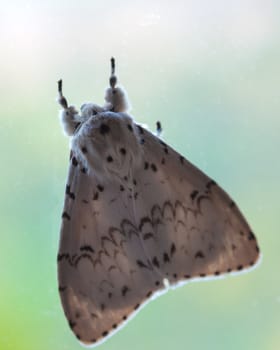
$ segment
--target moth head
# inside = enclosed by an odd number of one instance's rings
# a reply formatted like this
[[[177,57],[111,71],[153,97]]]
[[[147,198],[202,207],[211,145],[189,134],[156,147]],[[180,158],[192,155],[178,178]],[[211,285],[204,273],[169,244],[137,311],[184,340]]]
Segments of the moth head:
[[[103,108],[96,104],[92,103],[86,103],[82,104],[82,105],[80,109],[81,111],[81,116],[86,120],[90,117],[104,111],[104,108]]]

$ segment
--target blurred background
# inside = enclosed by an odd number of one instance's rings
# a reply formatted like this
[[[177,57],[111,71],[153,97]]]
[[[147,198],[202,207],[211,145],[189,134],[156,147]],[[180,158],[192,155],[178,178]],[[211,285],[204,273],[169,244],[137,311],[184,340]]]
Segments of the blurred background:
[[[57,79],[63,78],[65,96],[78,107],[87,100],[102,104],[110,70],[110,56],[116,57],[118,78],[128,92],[133,108],[132,113],[138,122],[145,123],[154,129],[156,120],[161,120],[164,130],[164,140],[217,181],[236,201],[248,220],[257,236],[263,256],[261,265],[251,273],[216,281],[190,284],[168,293],[149,304],[122,330],[98,348],[103,349],[207,349],[272,350],[279,349],[280,337],[280,275],[278,270],[280,262],[280,208],[279,204],[280,162],[279,158],[280,140],[280,101],[279,96],[280,58],[280,2],[271,0],[199,1],[161,0],[71,1],[14,1],[1,3],[0,26],[1,62],[0,67],[1,117],[0,130],[1,170],[0,193],[0,247],[0,350],[71,350],[82,348],[70,331],[62,310],[57,289],[56,260],[60,223],[68,164],[69,151],[68,140],[62,133],[57,116],[59,107],[56,102]]]

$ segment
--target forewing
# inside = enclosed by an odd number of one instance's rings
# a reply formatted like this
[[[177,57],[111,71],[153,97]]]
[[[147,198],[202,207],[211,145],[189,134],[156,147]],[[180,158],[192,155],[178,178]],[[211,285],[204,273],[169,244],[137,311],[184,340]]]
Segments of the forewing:
[[[154,268],[158,271],[173,284],[183,280],[200,277],[213,276],[234,271],[239,271],[254,265],[259,255],[259,249],[254,235],[247,222],[234,202],[216,183],[166,144],[148,131],[140,127],[139,130],[142,138],[143,158],[141,170],[136,172],[138,197],[135,202],[135,211],[139,223],[139,227],[146,251]]]
[[[121,325],[146,300],[155,292],[163,287],[162,281],[149,263],[143,247],[142,242],[132,208],[130,195],[123,185],[115,180],[99,183],[95,177],[84,169],[72,152],[65,198],[65,204],[62,219],[61,235],[58,260],[59,291],[65,314],[74,333],[84,344],[92,344],[101,340]]]

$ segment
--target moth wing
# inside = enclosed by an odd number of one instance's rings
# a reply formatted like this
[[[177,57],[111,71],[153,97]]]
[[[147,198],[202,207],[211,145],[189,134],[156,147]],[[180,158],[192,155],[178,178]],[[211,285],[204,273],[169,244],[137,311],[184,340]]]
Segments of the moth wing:
[[[182,280],[240,270],[254,264],[258,256],[258,247],[255,237],[246,221],[236,206],[224,191],[209,178],[172,149],[148,131],[132,123],[131,119],[124,115],[107,113],[86,123],[79,131],[81,142],[87,141],[92,150],[91,156],[87,156],[89,165],[92,161],[94,170],[108,161],[112,166],[100,170],[102,184],[92,172],[88,172],[73,154],[69,170],[58,260],[58,271],[60,295],[64,310],[70,326],[78,338],[85,344],[92,344],[98,342],[116,329],[146,301],[156,292],[162,290],[165,277],[174,285]],[[101,135],[96,130],[97,123]],[[95,159],[97,152],[101,158]],[[82,144],[77,143],[82,151]]]
[[[120,326],[146,300],[155,292],[164,288],[160,275],[154,270],[149,262],[144,249],[132,208],[131,199],[128,195],[128,191],[122,191],[121,184],[114,179],[101,185],[93,175],[86,172],[73,153],[72,154],[66,189],[65,201],[61,228],[58,261],[58,274],[60,295],[65,314],[72,330],[80,341],[86,344],[93,344],[101,340]]]
[[[147,252],[154,267],[161,273],[163,278],[167,278],[172,285],[184,280],[193,278],[218,275],[229,272],[242,270],[255,264],[259,255],[259,250],[256,239],[243,215],[227,193],[210,178],[158,138],[148,131],[139,127],[143,148],[143,162],[141,171],[136,172],[137,188],[138,195],[135,204],[135,212],[138,217],[141,235]]]

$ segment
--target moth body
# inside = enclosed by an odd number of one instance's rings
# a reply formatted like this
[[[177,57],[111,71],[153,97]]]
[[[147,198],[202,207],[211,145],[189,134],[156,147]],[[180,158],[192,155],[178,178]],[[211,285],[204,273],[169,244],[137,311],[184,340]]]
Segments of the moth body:
[[[166,290],[194,280],[219,277],[234,272],[244,271],[254,266],[259,256],[258,242],[248,223],[235,203],[220,186],[154,134],[136,122],[128,112],[129,104],[125,91],[117,86],[114,61],[112,61],[112,72],[104,106],[88,103],[82,105],[80,112],[68,104],[62,93],[62,81],[59,82],[59,102],[62,107],[60,118],[64,133],[70,136],[70,160],[62,219],[58,257],[57,256],[59,292],[65,315],[74,334],[83,344],[95,346],[117,330],[146,303]],[[157,134],[161,132],[161,124],[157,122]]]

